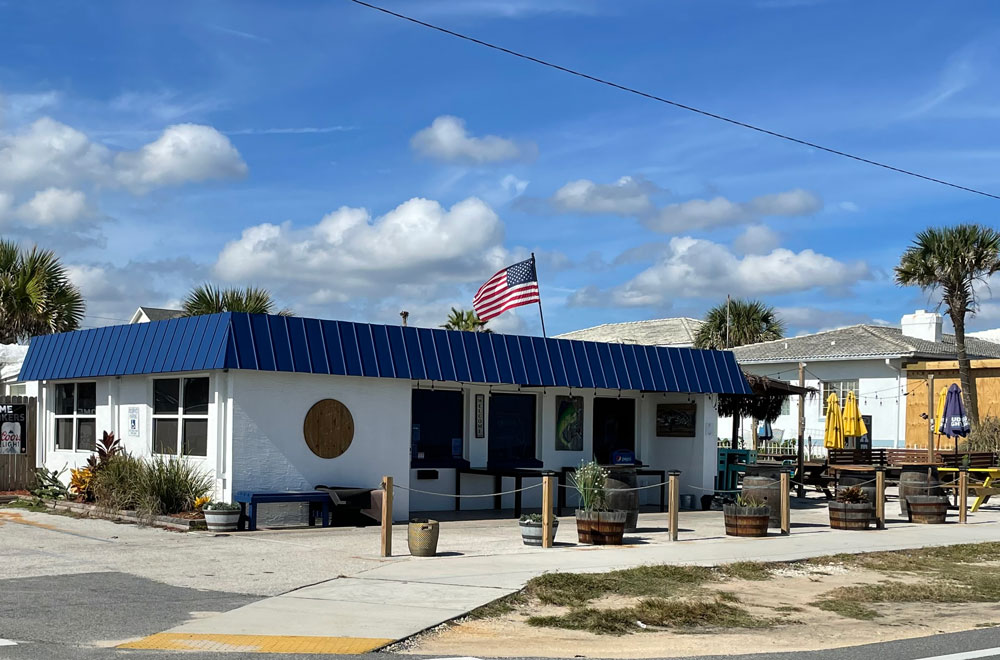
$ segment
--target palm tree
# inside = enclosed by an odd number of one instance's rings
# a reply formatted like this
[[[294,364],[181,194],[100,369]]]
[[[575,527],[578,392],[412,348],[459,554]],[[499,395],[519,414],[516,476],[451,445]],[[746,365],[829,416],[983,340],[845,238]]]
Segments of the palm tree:
[[[974,284],[985,283],[987,278],[1000,270],[1000,232],[985,226],[974,224],[960,224],[952,227],[929,228],[919,233],[901,257],[899,265],[895,267],[895,282],[901,286],[918,286],[927,291],[941,289],[943,303],[954,327],[956,349],[962,392],[970,422],[974,427],[979,423],[978,405],[974,383],[970,376],[970,364],[965,345],[965,319],[967,315],[974,315],[978,307]]]
[[[481,321],[473,310],[460,310],[452,307],[446,323],[441,326],[443,329],[478,332],[492,333],[492,330],[485,328],[487,321]]]
[[[0,239],[0,343],[10,344],[24,341],[33,336],[74,330],[78,328],[84,316],[85,303],[79,289],[70,281],[65,268],[52,251],[39,249],[34,245],[30,251],[25,252],[14,242]]]
[[[697,332],[694,341],[694,347],[704,349],[727,349],[743,345],[783,338],[785,328],[784,323],[777,315],[774,308],[760,301],[736,298],[720,304],[710,309],[705,316],[704,323]]]
[[[269,292],[263,288],[253,287],[237,288],[239,287],[221,288],[207,283],[196,287],[189,292],[182,304],[184,316],[193,316],[226,312],[242,312],[258,314],[276,314],[284,316],[292,316],[293,312],[287,309],[276,310],[277,305]]]

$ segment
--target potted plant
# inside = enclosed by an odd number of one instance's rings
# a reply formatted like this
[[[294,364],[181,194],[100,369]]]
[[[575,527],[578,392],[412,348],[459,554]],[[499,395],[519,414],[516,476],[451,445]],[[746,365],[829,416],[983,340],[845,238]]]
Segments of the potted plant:
[[[537,513],[522,515],[519,522],[523,543],[532,546],[541,546],[543,537],[542,530],[542,515]],[[554,542],[554,538],[558,528],[559,520],[553,517],[553,524],[551,532],[551,541]]]
[[[608,511],[606,507],[606,483],[608,472],[593,461],[587,463],[581,463],[580,467],[571,475],[572,482],[579,495],[580,507],[575,511],[579,542],[583,544],[606,545],[621,545],[624,533],[627,511]]]
[[[210,531],[219,532],[236,531],[241,513],[241,508],[239,504],[227,502],[210,502],[205,504],[202,510],[205,518],[207,529]]]
[[[874,515],[874,507],[868,496],[860,486],[852,486],[838,490],[835,500],[829,503],[830,526],[834,529],[857,530],[867,530]]]
[[[724,504],[723,508],[726,534],[730,536],[749,537],[763,537],[767,535],[770,513],[770,508],[764,500],[751,495],[740,494],[733,503]]]

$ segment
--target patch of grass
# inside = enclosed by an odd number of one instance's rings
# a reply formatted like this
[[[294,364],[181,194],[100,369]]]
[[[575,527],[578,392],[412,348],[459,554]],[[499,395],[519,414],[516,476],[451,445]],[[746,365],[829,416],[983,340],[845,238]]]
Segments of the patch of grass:
[[[742,602],[738,596],[731,592],[727,592],[723,591],[717,593],[718,599],[725,602],[734,603],[738,603]]]
[[[837,614],[844,617],[860,620],[871,620],[879,616],[878,612],[873,609],[852,601],[838,600],[822,600],[810,604],[820,609]]]
[[[549,573],[533,579],[527,584],[524,593],[546,604],[565,606],[581,606],[606,594],[614,594],[630,596],[668,596],[686,592],[714,578],[714,569],[706,567],[661,565],[657,566],[646,566],[598,574]]]
[[[767,564],[762,562],[746,561],[722,565],[716,571],[723,577],[734,579],[739,579],[751,581],[762,581],[771,579],[776,566],[772,564]]]
[[[525,603],[526,599],[521,591],[516,593],[497,599],[470,612],[467,616],[473,619],[477,619],[498,618],[516,611]]]
[[[530,626],[551,627],[586,631],[596,634],[611,634],[618,635],[645,630],[639,623],[652,628],[690,629],[701,628],[765,628],[774,624],[774,620],[758,618],[746,610],[720,599],[703,601],[689,600],[678,601],[659,598],[648,598],[631,607],[613,609],[575,608],[565,615],[531,617],[526,621]]]
[[[889,581],[875,584],[840,587],[823,595],[823,600],[835,600],[862,603],[909,603],[926,602],[949,603],[980,602],[994,602],[997,595],[975,590],[966,585],[943,580],[933,580],[917,583],[906,583],[895,581]]]
[[[1000,622],[982,622],[984,623],[979,623],[974,626],[977,628],[989,628],[996,627],[1000,626]]]
[[[841,554],[807,560],[807,564],[818,565],[837,564],[882,572],[914,573],[943,570],[958,565],[991,561],[1000,555],[1000,543],[996,542],[965,544],[909,550],[879,552],[859,554]]]
[[[7,508],[11,508],[31,511],[34,512],[50,512],[49,507],[43,502],[39,500],[32,500],[18,499],[0,506]]]

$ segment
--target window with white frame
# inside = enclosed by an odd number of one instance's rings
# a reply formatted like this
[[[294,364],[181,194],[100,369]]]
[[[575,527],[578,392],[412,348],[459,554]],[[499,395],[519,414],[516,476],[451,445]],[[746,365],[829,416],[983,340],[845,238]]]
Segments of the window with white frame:
[[[55,383],[54,390],[55,437],[55,450],[96,451],[96,382]]]
[[[785,397],[782,402],[780,413],[780,415],[785,416],[790,415],[791,408],[790,405],[790,397]]]
[[[848,392],[853,392],[857,397],[859,390],[859,382],[856,378],[852,380],[827,381],[821,382],[822,390],[821,404],[822,408],[822,416],[826,417],[827,411],[827,402],[830,394],[837,394],[839,404],[842,408]]]
[[[152,449],[154,454],[207,457],[208,436],[209,377],[193,377],[186,378],[154,379],[153,384],[153,418]]]

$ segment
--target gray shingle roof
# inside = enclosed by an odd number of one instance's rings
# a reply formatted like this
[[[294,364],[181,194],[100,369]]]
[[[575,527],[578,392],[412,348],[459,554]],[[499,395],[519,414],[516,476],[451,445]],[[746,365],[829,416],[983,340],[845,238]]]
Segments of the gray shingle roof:
[[[903,356],[922,358],[955,358],[955,335],[943,335],[940,343],[903,335],[900,328],[870,325],[855,325],[828,331],[738,347],[732,349],[739,363],[784,362],[811,359],[858,359]],[[966,348],[969,356],[975,358],[1000,358],[1000,344],[972,337],[966,337]]]
[[[557,338],[587,341],[663,346],[692,346],[695,335],[703,322],[692,318],[679,317],[671,318],[606,324],[561,334]]]

